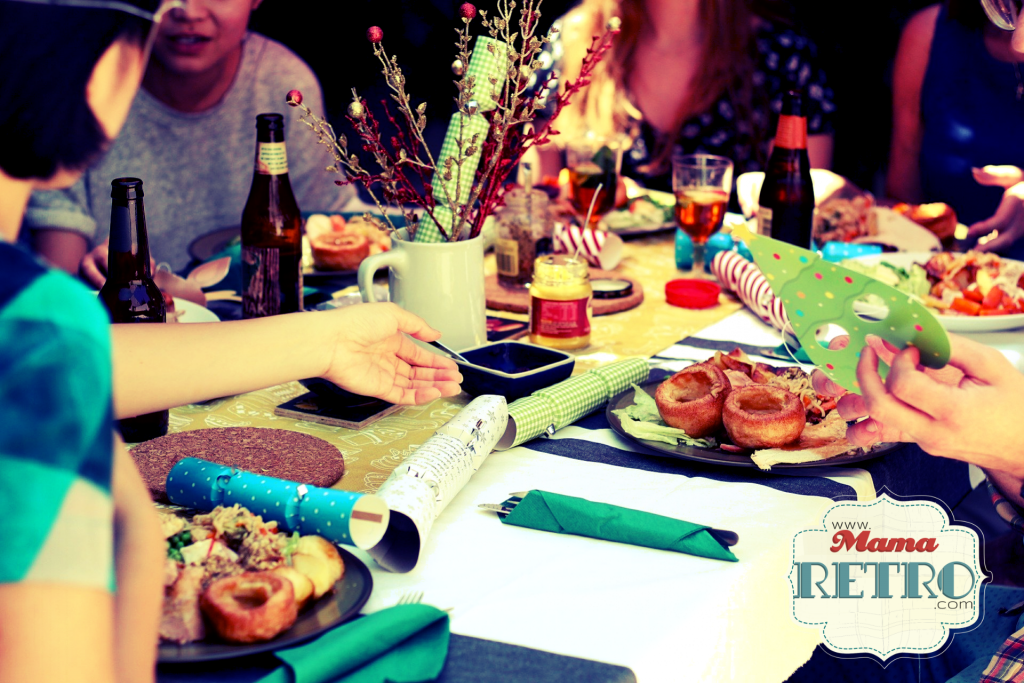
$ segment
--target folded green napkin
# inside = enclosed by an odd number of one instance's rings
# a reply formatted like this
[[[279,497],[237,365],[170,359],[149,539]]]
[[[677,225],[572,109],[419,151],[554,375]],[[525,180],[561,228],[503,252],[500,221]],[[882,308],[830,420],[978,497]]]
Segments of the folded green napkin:
[[[328,632],[323,636],[299,646],[274,652],[284,664],[256,683],[417,683],[436,680],[443,668],[448,651],[449,637],[448,614],[431,606],[417,604],[396,606],[350,622]]]
[[[508,514],[500,517],[503,523],[551,532],[570,534],[730,561],[738,561],[737,557],[708,533],[709,527],[655,514],[545,491],[532,490]]]

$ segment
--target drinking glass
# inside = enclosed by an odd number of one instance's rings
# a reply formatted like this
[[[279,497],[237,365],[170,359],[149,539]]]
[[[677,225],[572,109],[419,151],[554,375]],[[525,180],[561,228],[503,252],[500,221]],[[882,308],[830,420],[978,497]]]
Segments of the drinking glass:
[[[679,227],[691,237],[694,249],[691,277],[702,277],[704,272],[704,250],[709,237],[721,228],[730,197],[733,174],[733,162],[725,157],[706,154],[687,154],[675,153],[672,158],[673,174],[673,189],[676,197],[675,216]]]
[[[604,136],[589,132],[584,135],[573,139],[567,144],[566,157],[570,183],[570,202],[584,221],[592,203],[594,207],[590,217],[589,227],[595,227],[600,218],[614,207],[617,184],[621,166],[624,143],[621,136]]]

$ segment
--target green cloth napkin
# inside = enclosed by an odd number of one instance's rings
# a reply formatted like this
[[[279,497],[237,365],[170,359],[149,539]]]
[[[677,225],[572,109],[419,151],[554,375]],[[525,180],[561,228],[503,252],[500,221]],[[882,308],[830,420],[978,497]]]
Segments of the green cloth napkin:
[[[284,663],[257,683],[417,683],[434,680],[440,675],[448,652],[449,636],[448,614],[426,604],[395,606],[345,624],[312,641],[296,647],[278,651],[274,655]]]
[[[506,516],[500,517],[503,523],[551,532],[577,535],[635,545],[684,553],[698,556],[736,562],[738,558],[709,534],[709,527],[655,514],[545,491],[532,490]]]

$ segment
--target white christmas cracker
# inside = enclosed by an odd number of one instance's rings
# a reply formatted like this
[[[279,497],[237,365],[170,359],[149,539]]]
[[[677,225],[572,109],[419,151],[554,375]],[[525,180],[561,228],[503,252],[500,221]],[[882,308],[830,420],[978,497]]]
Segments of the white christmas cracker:
[[[504,432],[508,421],[508,410],[504,396],[484,395],[476,398],[445,425],[441,427],[394,471],[376,493],[391,510],[390,524],[380,543],[367,552],[384,568],[396,572],[409,572],[416,566],[433,522],[476,472]]]

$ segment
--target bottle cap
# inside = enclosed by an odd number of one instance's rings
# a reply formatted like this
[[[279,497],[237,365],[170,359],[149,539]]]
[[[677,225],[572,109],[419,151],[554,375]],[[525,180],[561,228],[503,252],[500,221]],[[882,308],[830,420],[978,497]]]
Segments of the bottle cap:
[[[693,279],[677,279],[667,283],[665,287],[666,300],[670,304],[681,307],[695,309],[707,308],[717,304],[721,290],[718,284],[709,280]]]
[[[285,129],[283,115],[276,113],[263,113],[257,115],[257,128],[263,128],[267,130],[282,131]]]
[[[805,116],[802,105],[802,97],[801,92],[794,90],[789,90],[783,96],[783,100],[781,114],[792,116]]]

